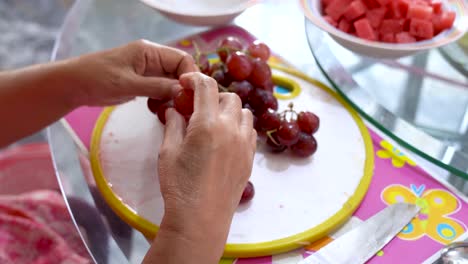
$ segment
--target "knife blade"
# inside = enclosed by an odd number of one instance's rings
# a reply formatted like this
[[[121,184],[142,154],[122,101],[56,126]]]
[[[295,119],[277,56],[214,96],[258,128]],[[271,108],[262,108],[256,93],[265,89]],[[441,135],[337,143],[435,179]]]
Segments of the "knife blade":
[[[395,237],[411,220],[419,211],[419,207],[415,205],[406,203],[396,203],[384,209],[361,224],[325,246],[315,253],[297,264],[326,264],[330,263],[337,264],[360,264],[364,263],[373,256],[385,245]]]

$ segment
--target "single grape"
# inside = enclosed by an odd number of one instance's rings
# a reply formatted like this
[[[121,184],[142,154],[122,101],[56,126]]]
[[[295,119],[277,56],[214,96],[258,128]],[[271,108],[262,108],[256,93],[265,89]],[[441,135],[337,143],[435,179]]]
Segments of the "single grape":
[[[226,62],[226,60],[230,53],[234,51],[241,51],[243,48],[243,46],[239,39],[238,39],[234,37],[230,36],[221,40],[218,46],[217,52],[219,57],[222,62]]]
[[[258,124],[262,131],[269,131],[280,128],[281,122],[279,115],[274,111],[270,109],[261,114],[258,118]]]
[[[228,69],[229,74],[234,80],[238,81],[242,81],[244,80],[251,74],[252,70],[252,64],[249,57],[248,57],[243,53],[238,51],[229,55],[226,61],[227,71]]]
[[[150,111],[155,114],[156,114],[160,105],[164,103],[164,101],[156,99],[150,98],[148,98],[147,102],[147,106]]]
[[[248,50],[247,49],[249,55],[253,57],[259,58],[264,61],[267,61],[270,56],[270,50],[268,46],[264,43],[260,41],[256,40],[251,44],[249,45]]]
[[[296,121],[294,120],[289,121],[285,120],[282,120],[281,124],[277,132],[279,142],[283,145],[290,146],[296,143],[299,139],[300,130],[298,125]]]
[[[271,80],[272,76],[271,70],[268,64],[257,57],[256,59],[252,60],[252,71],[248,78],[248,81],[254,86],[263,88],[262,86],[269,80]]]
[[[157,110],[157,115],[161,123],[165,125],[166,124],[166,120],[165,113],[168,108],[170,108],[174,107],[174,104],[172,100],[170,100],[160,105]]]
[[[268,79],[262,84],[257,87],[273,93],[274,91],[274,86],[275,86],[272,79],[270,78]]]
[[[320,122],[319,118],[314,113],[310,112],[306,111],[308,112],[301,112],[299,113],[297,118],[297,122],[301,131],[309,134],[313,134],[318,130]]]
[[[248,182],[242,194],[240,201],[240,203],[245,203],[249,201],[254,197],[255,191],[253,184],[249,181]]]
[[[256,113],[260,114],[269,109],[277,110],[278,108],[278,104],[277,100],[272,93],[265,90],[259,89],[254,89],[254,90],[250,95],[249,100],[249,104],[252,106]]]
[[[273,133],[272,133],[268,136],[267,137],[266,145],[269,151],[275,153],[279,153],[285,151],[287,148],[287,146],[280,144],[276,132],[275,132]]]
[[[316,152],[317,148],[317,143],[315,138],[310,134],[302,132],[300,132],[299,139],[294,145],[290,146],[290,148],[293,154],[298,156],[301,157],[307,157],[312,155]]]
[[[212,78],[216,80],[218,84],[222,85],[223,87],[227,87],[231,84],[231,80],[230,76],[225,73],[222,69],[217,69],[219,70],[215,70],[211,75]]]
[[[174,98],[174,105],[176,109],[181,115],[186,116],[187,116],[192,114],[194,110],[194,90],[190,89],[181,89]]]
[[[228,88],[229,90],[230,91],[235,93],[241,98],[242,102],[243,103],[247,103],[250,94],[253,90],[254,89],[252,85],[248,82],[246,81],[238,82],[234,81],[236,82],[232,82]]]

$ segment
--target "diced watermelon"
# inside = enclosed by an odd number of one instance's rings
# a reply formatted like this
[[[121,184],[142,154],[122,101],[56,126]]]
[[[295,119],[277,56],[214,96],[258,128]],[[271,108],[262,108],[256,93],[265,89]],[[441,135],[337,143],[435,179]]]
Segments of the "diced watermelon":
[[[395,39],[396,43],[411,43],[416,42],[416,38],[415,38],[412,36],[407,32],[400,32],[395,35]]]
[[[434,15],[432,19],[433,24],[434,32],[435,35],[439,34],[443,30],[451,28],[455,19],[455,12],[451,11],[444,11],[446,12],[442,12],[442,14],[438,15]]]
[[[422,0],[413,0],[413,4],[417,5],[426,6],[430,6],[430,3],[426,2],[428,1]]]
[[[403,20],[402,24],[403,22],[403,31],[404,31],[408,32],[410,29],[410,27],[411,19],[403,19],[402,22]]]
[[[390,11],[389,13],[391,14],[389,18],[405,18],[407,14],[410,2],[408,1],[410,0],[392,0],[392,1],[390,4]]]
[[[325,16],[323,17],[325,21],[326,21],[330,24],[335,27],[337,27],[337,23],[334,19],[329,16]]]
[[[412,36],[417,37],[424,39],[428,39],[432,38],[434,34],[433,27],[432,23],[426,20],[419,19],[415,18],[413,18],[412,20],[411,18],[410,28],[409,32]]]
[[[389,3],[391,3],[389,2],[393,0],[376,0],[379,4],[381,6],[385,6]]]
[[[378,8],[379,6],[379,2],[378,4],[377,0],[363,0],[363,2],[367,7],[369,9]]]
[[[327,7],[332,1],[333,0],[321,0],[322,6],[323,9]]]
[[[350,22],[361,16],[365,14],[367,8],[365,6],[361,0],[354,0],[346,9],[343,14],[344,17]]]
[[[366,11],[366,16],[369,21],[369,22],[373,28],[378,28],[384,18],[388,8],[384,7],[374,9]]]
[[[350,33],[351,25],[350,23],[345,20],[347,19],[341,19],[338,25],[338,28],[343,31],[347,33]]]
[[[415,4],[411,3],[408,9],[407,17],[412,19],[415,18],[427,20],[431,20],[433,13],[433,8],[429,6],[424,6],[419,4]]]
[[[361,38],[374,41],[377,40],[376,35],[370,24],[368,19],[366,18],[362,18],[354,22],[354,27],[356,30],[357,36]]]
[[[385,34],[392,33],[394,34],[399,33],[403,31],[403,21],[399,19],[385,19],[381,22],[380,29],[380,33]]]
[[[325,14],[328,15],[336,21],[339,21],[340,18],[343,14],[351,2],[353,0],[332,0],[329,5],[325,8]]]
[[[381,41],[389,43],[394,43],[395,41],[395,35],[393,33],[389,33],[387,34],[381,35]]]
[[[443,6],[441,1],[439,0],[436,0],[432,1],[431,5],[433,9],[433,13],[436,14],[441,14],[442,12],[442,8]]]

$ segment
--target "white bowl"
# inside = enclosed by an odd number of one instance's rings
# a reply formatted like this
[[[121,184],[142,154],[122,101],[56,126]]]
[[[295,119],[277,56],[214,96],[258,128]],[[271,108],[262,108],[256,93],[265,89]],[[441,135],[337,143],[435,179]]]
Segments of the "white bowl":
[[[446,30],[429,40],[421,41],[413,43],[398,44],[369,41],[346,33],[334,27],[324,20],[321,11],[321,0],[300,0],[303,11],[307,18],[315,25],[325,31],[338,43],[345,48],[358,54],[370,57],[384,59],[393,59],[416,54],[416,53],[446,45],[455,41],[462,37],[468,31],[468,3],[464,0],[443,0],[444,9],[455,11],[456,17],[453,25],[451,29]]]
[[[201,26],[215,26],[227,24],[246,9],[254,4],[257,0],[140,0],[145,4],[157,10],[167,17],[180,23]]]

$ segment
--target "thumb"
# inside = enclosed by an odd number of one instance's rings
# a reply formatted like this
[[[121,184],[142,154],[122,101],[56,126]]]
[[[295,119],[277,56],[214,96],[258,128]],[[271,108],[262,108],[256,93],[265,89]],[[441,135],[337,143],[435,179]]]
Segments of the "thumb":
[[[165,149],[178,148],[182,144],[185,134],[186,129],[186,125],[184,117],[177,112],[174,108],[168,108],[166,111],[166,122],[164,132],[164,137],[163,142],[161,148]]]
[[[129,91],[128,90],[129,95],[136,96],[143,96],[162,100],[171,98],[180,85],[178,80],[161,77],[135,76],[128,87]]]

